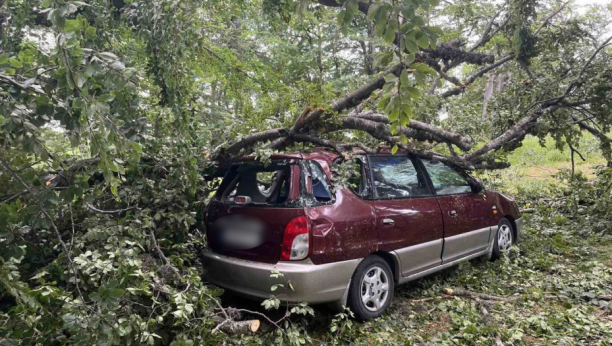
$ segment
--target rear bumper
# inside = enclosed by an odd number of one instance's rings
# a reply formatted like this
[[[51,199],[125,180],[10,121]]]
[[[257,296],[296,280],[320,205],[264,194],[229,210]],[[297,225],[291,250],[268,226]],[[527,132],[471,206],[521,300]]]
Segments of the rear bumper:
[[[331,302],[341,300],[346,291],[353,272],[361,260],[360,259],[317,265],[308,260],[296,262],[280,262],[272,264],[248,261],[217,254],[208,249],[203,252],[203,261],[207,271],[206,275],[209,281],[223,288],[257,299],[267,299],[272,294],[276,295],[281,301],[317,303]],[[271,271],[275,268],[285,276],[280,278],[270,278]],[[276,284],[284,284],[284,288],[279,288],[273,292],[270,288]],[[286,281],[290,281],[294,289],[292,292],[289,288]]]
[[[521,241],[522,240],[523,224],[524,219],[522,217],[515,220],[516,228],[516,233],[517,243]]]

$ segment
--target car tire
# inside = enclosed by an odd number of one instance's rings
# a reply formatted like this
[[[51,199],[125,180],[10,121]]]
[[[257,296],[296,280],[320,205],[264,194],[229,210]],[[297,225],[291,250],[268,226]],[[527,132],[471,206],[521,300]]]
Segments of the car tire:
[[[359,321],[366,321],[381,316],[390,304],[393,297],[395,283],[392,271],[387,262],[382,258],[375,255],[371,255],[364,259],[357,267],[352,277],[349,289],[347,302],[349,307]]]
[[[491,260],[493,261],[501,257],[501,253],[508,250],[514,243],[515,239],[514,229],[511,222],[507,219],[503,218],[500,222],[495,233],[495,239],[494,237],[493,247],[491,255]]]

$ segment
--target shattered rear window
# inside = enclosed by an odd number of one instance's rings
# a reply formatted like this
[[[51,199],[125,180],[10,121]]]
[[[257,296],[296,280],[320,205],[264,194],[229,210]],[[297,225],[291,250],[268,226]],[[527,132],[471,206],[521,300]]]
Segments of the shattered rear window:
[[[250,204],[257,205],[284,205],[290,202],[289,196],[291,185],[291,164],[286,162],[273,163],[266,166],[258,163],[250,163],[238,164],[231,167],[219,189],[220,197],[220,201],[224,203],[234,203],[236,197],[250,197]]]

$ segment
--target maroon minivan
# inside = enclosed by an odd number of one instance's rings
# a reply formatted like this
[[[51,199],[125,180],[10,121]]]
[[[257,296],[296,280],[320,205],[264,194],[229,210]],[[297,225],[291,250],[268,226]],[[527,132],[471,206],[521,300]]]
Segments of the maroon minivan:
[[[356,174],[342,187],[333,187],[331,166],[344,160],[341,156],[327,150],[317,150],[310,153],[295,153],[276,155],[266,164],[247,158],[231,166],[207,208],[206,217],[208,247],[203,255],[209,280],[222,287],[257,299],[267,299],[273,292],[287,302],[329,303],[348,306],[360,320],[366,320],[380,316],[391,303],[395,286],[421,277],[475,257],[486,256],[493,260],[521,238],[522,219],[516,203],[502,194],[484,190],[481,183],[467,174],[442,163],[404,154],[357,155],[353,161]],[[294,290],[287,289],[281,294],[271,291],[272,286],[283,282],[269,276],[274,269],[284,274],[284,281],[290,281]]]

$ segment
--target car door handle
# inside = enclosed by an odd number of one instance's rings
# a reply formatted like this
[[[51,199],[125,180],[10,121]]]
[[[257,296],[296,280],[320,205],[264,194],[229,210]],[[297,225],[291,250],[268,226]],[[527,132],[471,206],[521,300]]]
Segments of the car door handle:
[[[394,225],[394,220],[387,218],[386,219],[382,219],[384,220],[382,221],[384,225]]]
[[[457,215],[457,211],[453,210],[452,210],[448,213],[452,216],[456,216]]]

